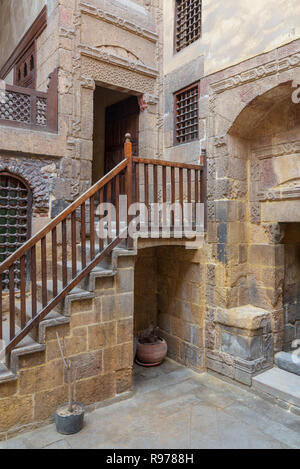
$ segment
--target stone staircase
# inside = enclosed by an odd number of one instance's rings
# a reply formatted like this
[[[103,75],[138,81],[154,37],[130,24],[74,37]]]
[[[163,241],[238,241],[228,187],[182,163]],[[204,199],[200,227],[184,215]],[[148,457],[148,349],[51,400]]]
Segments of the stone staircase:
[[[277,404],[299,415],[300,415],[300,358],[291,352],[280,352],[275,355],[275,367],[253,378],[253,389],[264,397],[270,399]]]
[[[61,328],[66,325],[70,324],[72,305],[93,299],[95,295],[94,291],[102,281],[109,278],[113,278],[117,275],[119,258],[130,256],[135,256],[137,253],[137,247],[129,251],[126,247],[119,246],[113,250],[111,255],[107,257],[83,279],[81,283],[71,291],[61,303],[41,321],[37,327],[30,332],[11,353],[9,365],[5,361],[5,357],[0,357],[0,388],[1,385],[18,379],[19,365],[20,356],[26,359],[26,356],[30,357],[46,350],[46,341],[47,331],[53,327],[59,334]],[[38,310],[42,309],[42,282],[38,281],[37,288]],[[9,334],[9,320],[7,319],[3,324],[3,340],[8,342]],[[62,270],[58,268],[58,293],[63,289],[62,278]],[[28,296],[26,303],[26,309],[28,320],[31,316],[31,297]],[[47,280],[47,296],[53,295],[52,286],[52,281]],[[17,323],[20,322],[20,306],[16,304]],[[90,261],[90,251],[89,244],[87,244],[87,260]],[[68,275],[71,271],[72,266],[68,262]],[[78,244],[78,253],[82,249]],[[17,324],[16,331],[21,330]],[[78,263],[78,272],[81,267]],[[61,266],[60,262],[57,266]]]

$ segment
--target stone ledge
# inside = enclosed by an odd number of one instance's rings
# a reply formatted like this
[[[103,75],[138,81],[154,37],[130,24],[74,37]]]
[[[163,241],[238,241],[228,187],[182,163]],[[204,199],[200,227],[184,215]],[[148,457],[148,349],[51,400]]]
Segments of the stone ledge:
[[[268,320],[270,316],[269,312],[263,309],[250,305],[243,306],[229,309],[225,309],[217,308],[215,322],[226,326],[233,327],[239,329],[256,330],[261,328],[265,326],[264,321]]]

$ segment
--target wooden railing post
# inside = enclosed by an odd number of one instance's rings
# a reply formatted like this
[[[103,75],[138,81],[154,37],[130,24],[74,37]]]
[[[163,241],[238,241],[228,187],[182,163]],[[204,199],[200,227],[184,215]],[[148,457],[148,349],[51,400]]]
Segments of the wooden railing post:
[[[133,161],[132,148],[131,135],[129,132],[125,135],[124,154],[127,161],[126,176],[126,184],[127,206],[127,226],[129,227],[130,223],[132,219],[132,216],[129,216],[129,209],[133,202]],[[128,248],[131,249],[133,248],[133,240],[130,236],[128,230]]]
[[[201,163],[202,167],[200,185],[200,195],[201,199],[200,200],[204,205],[204,229],[206,232],[207,228],[207,154],[206,150],[203,150],[201,156]]]

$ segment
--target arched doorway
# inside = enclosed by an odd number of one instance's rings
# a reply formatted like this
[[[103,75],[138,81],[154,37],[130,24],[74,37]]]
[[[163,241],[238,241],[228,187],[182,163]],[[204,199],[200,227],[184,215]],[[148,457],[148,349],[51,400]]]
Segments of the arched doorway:
[[[0,262],[2,262],[27,241],[31,234],[32,193],[30,188],[26,182],[20,177],[8,172],[1,172],[0,175]],[[2,289],[7,289],[9,281],[8,274],[4,273],[2,277]],[[19,265],[16,263],[15,284],[18,289],[19,284]]]

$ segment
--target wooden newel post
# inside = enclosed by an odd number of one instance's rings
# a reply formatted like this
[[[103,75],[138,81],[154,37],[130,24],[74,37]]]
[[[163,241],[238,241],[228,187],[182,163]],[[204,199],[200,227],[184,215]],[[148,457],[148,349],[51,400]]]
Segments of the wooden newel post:
[[[128,227],[133,217],[129,215],[129,209],[133,202],[133,160],[132,149],[131,134],[127,133],[125,136],[124,153],[128,163],[126,170],[126,184],[127,206],[127,225]],[[128,247],[130,250],[133,246],[133,239],[128,235]]]
[[[204,229],[206,232],[207,228],[207,154],[206,150],[203,150],[201,156],[201,164],[202,168],[201,175],[200,187],[201,195],[201,201],[204,205]]]

